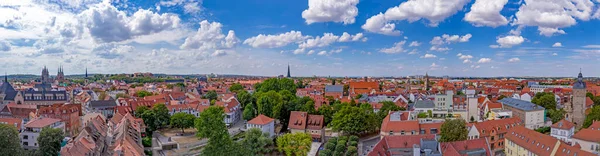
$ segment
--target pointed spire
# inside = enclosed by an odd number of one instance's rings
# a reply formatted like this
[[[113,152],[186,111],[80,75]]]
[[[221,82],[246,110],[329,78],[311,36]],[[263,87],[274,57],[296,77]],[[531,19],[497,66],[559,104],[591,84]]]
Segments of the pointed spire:
[[[5,78],[4,82],[8,83],[6,82],[8,82],[7,73],[5,71]]]
[[[287,76],[289,79],[291,77],[290,68],[290,66],[288,62]]]

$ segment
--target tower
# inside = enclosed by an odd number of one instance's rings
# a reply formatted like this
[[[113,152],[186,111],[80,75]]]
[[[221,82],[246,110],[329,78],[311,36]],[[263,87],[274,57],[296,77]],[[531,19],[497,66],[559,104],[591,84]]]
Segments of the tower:
[[[41,82],[43,83],[50,82],[50,79],[48,70],[46,66],[44,66],[43,70],[42,68]]]
[[[573,93],[571,103],[572,107],[570,111],[571,111],[572,122],[575,124],[577,128],[583,127],[582,126],[585,120],[586,98],[586,84],[583,80],[583,77],[581,71],[580,72],[573,86]]]
[[[85,78],[88,78],[88,71],[86,66],[85,73]]]
[[[287,74],[287,78],[290,78],[291,76],[290,71],[290,67],[288,63]]]
[[[57,81],[62,82],[64,81],[64,74],[62,66],[59,66],[59,67],[56,79]]]
[[[425,83],[426,91],[429,91],[430,89],[430,87],[428,74],[426,71],[425,79],[426,79]]]

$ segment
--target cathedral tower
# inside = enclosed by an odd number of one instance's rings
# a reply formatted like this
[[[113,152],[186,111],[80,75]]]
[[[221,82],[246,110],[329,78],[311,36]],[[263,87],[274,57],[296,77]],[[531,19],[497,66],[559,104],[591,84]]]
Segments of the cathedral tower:
[[[572,113],[571,115],[573,123],[575,123],[578,129],[579,128],[583,125],[583,124],[585,120],[586,98],[586,84],[583,80],[583,77],[581,72],[580,72],[577,79],[574,84],[573,87],[573,93],[571,102],[572,104]]]

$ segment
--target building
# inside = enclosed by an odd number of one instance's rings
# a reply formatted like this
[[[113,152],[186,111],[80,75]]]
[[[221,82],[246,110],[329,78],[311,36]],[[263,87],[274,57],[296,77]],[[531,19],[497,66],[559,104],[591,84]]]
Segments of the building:
[[[562,120],[556,123],[551,126],[551,136],[557,139],[565,142],[570,144],[571,142],[572,144],[572,139],[571,139],[574,134],[575,130],[575,125],[572,123],[564,119],[562,119]]]
[[[334,100],[340,100],[342,98],[343,94],[343,85],[329,85],[325,86],[325,97],[330,96],[334,98]]]
[[[42,70],[41,78],[40,82],[45,83],[52,83],[52,81],[49,75],[49,72],[46,66],[44,66],[44,68]]]
[[[91,101],[89,105],[89,110],[90,108],[91,112],[100,113],[104,116],[110,118],[114,115],[115,109],[115,108],[117,105],[116,101],[114,100],[100,100],[98,101]]]
[[[288,129],[293,133],[309,133],[313,139],[313,141],[322,141],[325,132],[324,127],[324,116],[322,115],[311,115],[306,112],[296,111],[292,111],[290,115],[290,117],[288,125]]]
[[[508,131],[512,128],[516,126],[520,126],[521,120],[518,118],[506,118],[508,119],[496,120],[492,120],[481,122],[474,123],[468,126],[469,130],[468,139],[475,139],[484,138],[488,141],[488,145],[494,153],[502,152],[505,146],[504,139]]]
[[[291,78],[290,67],[289,63],[288,65],[287,72],[287,76],[285,77],[290,78]]]
[[[153,155],[166,155],[165,152],[165,150],[170,150],[179,149],[179,144],[170,137],[167,137],[163,135],[157,131],[154,131],[152,137],[152,147]]]
[[[264,115],[261,114],[259,115],[253,119],[247,122],[246,128],[248,129],[252,128],[256,128],[260,129],[263,133],[265,133],[269,134],[270,137],[273,137],[275,134],[275,124],[274,119],[268,117]]]
[[[419,123],[419,121],[413,120],[407,120],[411,114],[408,112],[394,111],[396,112],[390,112],[383,120],[382,125],[380,131],[380,136],[411,135],[437,134],[440,132],[442,123]]]
[[[587,127],[589,128],[579,130],[578,132],[573,135],[572,139],[573,143],[576,143],[580,145],[582,150],[583,150],[596,154],[600,154],[600,121],[594,121],[591,126]]]
[[[227,126],[234,124],[241,119],[241,105],[237,99],[236,100],[235,96],[231,95],[232,96],[225,97],[220,101],[215,102],[215,105],[220,106],[224,108],[225,115],[225,119],[224,119]]]
[[[42,129],[47,127],[50,128],[57,128],[63,131],[64,133],[65,129],[65,126],[63,122],[61,122],[61,119],[47,118],[38,118],[26,123],[23,130],[20,134],[20,136],[23,148],[28,149],[38,149],[39,145],[37,141],[38,138]]]
[[[576,146],[572,146],[548,135],[543,134],[527,128],[522,126],[517,126],[510,129],[506,135],[505,140],[506,144],[505,149],[505,155],[510,156],[536,155],[543,156],[592,156],[595,154],[588,152],[581,149]]]
[[[66,136],[74,136],[79,133],[81,126],[82,128],[80,117],[82,114],[81,109],[81,105],[79,104],[53,104],[53,105],[46,107],[40,107],[37,114],[42,117],[49,118],[61,119],[62,122],[65,123]]]
[[[572,99],[570,104],[566,104],[565,109],[566,113],[565,118],[569,121],[576,125],[576,128],[581,128],[585,120],[586,100],[586,84],[583,80],[583,77],[581,72],[580,72],[576,81],[573,85],[573,92]]]
[[[85,120],[83,130],[78,135],[78,136],[71,140],[64,146],[61,148],[60,152],[61,156],[80,156],[84,155],[99,156],[107,153],[110,142],[113,139],[108,135],[109,127],[105,122],[105,118],[100,114],[95,114],[94,117],[90,116],[89,120]]]
[[[58,70],[57,76],[56,77],[56,81],[58,81],[60,83],[65,82],[64,72],[62,66],[60,66]]]
[[[498,101],[502,103],[504,109],[512,111],[512,115],[522,120],[522,122],[526,128],[532,129],[536,129],[544,126],[545,118],[545,108],[537,105],[530,102],[525,101],[511,98],[504,98]]]
[[[379,84],[376,82],[350,82],[349,85],[349,94],[354,95],[363,94],[367,94],[367,95],[376,93],[379,89]]]
[[[16,118],[0,118],[0,124],[4,124],[14,126],[20,133],[21,131],[21,130],[23,123],[22,119]]]
[[[452,107],[453,109],[453,95],[454,95],[453,91],[446,91],[445,94],[436,94],[434,100],[435,98],[435,110],[438,111],[446,111],[451,110]]]
[[[142,144],[142,134],[141,136],[143,126],[143,122],[141,123],[137,122],[135,118],[130,114],[126,114],[121,120],[121,121],[114,126],[108,126],[112,127],[112,134],[114,137],[108,151],[108,155],[127,156],[131,155],[132,156],[138,156],[145,155],[144,151],[144,147]]]
[[[478,139],[462,141],[440,143],[436,138],[439,138],[435,135],[413,135],[411,136],[385,136],[368,152],[367,156],[390,156],[394,155],[411,156],[440,156],[445,155],[460,156],[464,155],[475,156],[484,156],[491,155],[491,151],[484,138]]]

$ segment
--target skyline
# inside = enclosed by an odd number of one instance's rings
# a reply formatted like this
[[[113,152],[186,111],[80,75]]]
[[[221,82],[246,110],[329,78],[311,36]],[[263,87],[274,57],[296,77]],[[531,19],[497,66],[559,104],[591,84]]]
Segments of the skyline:
[[[22,0],[24,1],[0,1],[0,69],[10,74],[39,74],[45,64],[54,75],[58,66],[62,64],[67,75],[84,74],[86,66],[90,73],[123,73],[146,72],[172,74],[221,74],[273,76],[286,75],[287,63],[291,66],[291,76],[395,76],[418,75],[452,76],[493,77],[503,76],[576,77],[579,68],[583,68],[583,77],[600,77],[600,72],[595,64],[600,58],[600,34],[597,28],[600,23],[600,0],[488,0],[431,0],[385,1],[350,0],[340,1],[318,1],[314,0],[290,1],[265,0],[260,2],[239,0],[202,1],[188,0],[154,1],[129,0],[122,1],[98,0],[51,2]]]

